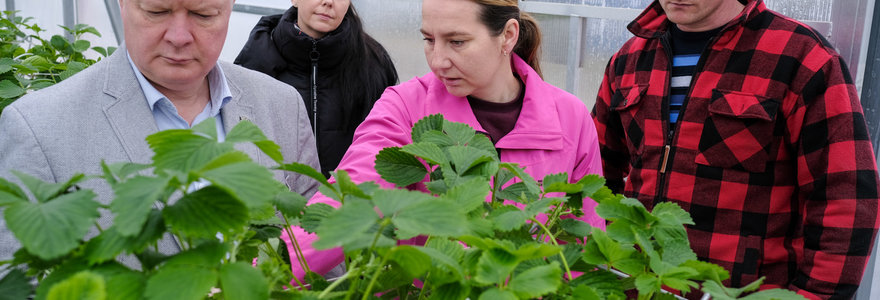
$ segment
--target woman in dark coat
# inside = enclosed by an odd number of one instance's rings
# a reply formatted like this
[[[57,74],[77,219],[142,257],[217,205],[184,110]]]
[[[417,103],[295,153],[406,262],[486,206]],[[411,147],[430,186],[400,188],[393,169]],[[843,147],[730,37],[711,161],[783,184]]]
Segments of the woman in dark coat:
[[[335,170],[343,155],[351,144],[354,131],[367,115],[386,87],[396,84],[398,80],[397,73],[390,58],[384,48],[364,31],[361,21],[349,0],[292,0],[293,6],[283,14],[262,17],[253,30],[247,42],[233,63],[265,73],[296,88],[303,97],[316,138],[321,168],[324,175],[329,177],[329,172]]]

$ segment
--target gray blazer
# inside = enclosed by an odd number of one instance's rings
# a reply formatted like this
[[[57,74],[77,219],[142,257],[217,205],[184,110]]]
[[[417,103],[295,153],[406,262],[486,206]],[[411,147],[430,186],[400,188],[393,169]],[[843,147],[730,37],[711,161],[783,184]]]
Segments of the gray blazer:
[[[126,55],[124,45],[110,56],[72,77],[51,87],[28,94],[6,108],[0,116],[0,176],[18,182],[9,171],[17,170],[50,182],[64,182],[77,173],[101,175],[100,161],[149,163],[153,154],[144,138],[159,130]],[[319,168],[314,138],[300,94],[292,87],[261,73],[228,63],[220,62],[233,97],[221,110],[223,125],[227,132],[241,120],[250,120],[263,130],[267,137],[280,145],[286,162],[298,162]],[[309,197],[317,190],[318,183],[312,179],[298,174],[276,172],[276,178],[285,183],[295,191]],[[8,259],[20,245],[6,227],[4,221],[0,217],[0,260]],[[99,202],[107,204],[112,200],[113,194],[109,186],[101,180],[89,180],[80,186],[96,191]],[[275,165],[274,161],[260,152],[256,146],[249,144],[237,147],[261,164],[268,166]],[[160,251],[168,253],[177,251],[177,245],[168,238],[160,242]],[[112,216],[105,211],[98,222],[104,229],[111,224]]]

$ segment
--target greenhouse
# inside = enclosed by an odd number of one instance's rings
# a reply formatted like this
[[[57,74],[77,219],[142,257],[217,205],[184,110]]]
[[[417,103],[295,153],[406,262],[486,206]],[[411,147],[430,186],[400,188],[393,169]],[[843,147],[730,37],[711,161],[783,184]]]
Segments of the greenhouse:
[[[878,150],[880,146],[880,4],[867,0],[233,0],[227,28],[213,14],[217,0],[1,0],[0,123],[0,136],[0,187],[0,299],[802,299],[848,297],[859,300],[880,299]],[[190,95],[172,87],[189,77],[189,67],[167,72],[137,55],[150,52],[152,28],[182,33],[172,22],[189,22],[193,36],[154,35],[164,40],[179,38],[220,57],[199,75],[198,95],[207,95],[193,111],[170,98]],[[449,7],[486,7],[508,2],[535,19],[541,33],[537,58],[524,57],[517,42],[528,34],[525,17],[467,34],[469,11],[453,12]],[[304,23],[303,12],[326,9],[322,23],[340,6],[344,14],[355,6],[360,22],[335,23],[353,34]],[[691,30],[734,4],[747,9],[703,30]],[[104,99],[131,97],[133,90],[147,118],[117,113],[133,106]],[[508,88],[516,113],[492,98],[499,94],[478,84]],[[673,10],[685,11],[707,5],[704,19],[674,19]],[[693,32],[707,33],[698,46],[684,46]],[[478,54],[460,42],[488,49],[500,44],[500,51]],[[489,73],[474,80],[439,73]],[[288,20],[299,36],[279,34]],[[182,66],[190,61],[167,59],[162,64]],[[112,84],[121,77],[132,79],[126,87]],[[97,120],[82,126],[69,126],[78,119]],[[643,109],[656,101],[663,109]],[[40,127],[55,130],[40,137]],[[111,54],[123,48],[129,56]]]

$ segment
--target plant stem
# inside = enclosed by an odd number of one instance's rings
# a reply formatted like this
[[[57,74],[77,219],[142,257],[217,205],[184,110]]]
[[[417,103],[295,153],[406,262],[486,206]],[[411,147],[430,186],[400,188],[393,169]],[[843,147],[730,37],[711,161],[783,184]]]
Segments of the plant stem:
[[[359,282],[361,278],[360,274],[362,271],[360,266],[357,266],[357,268],[352,267],[352,270],[357,270],[355,278],[353,279],[348,292],[346,295],[345,299],[348,300],[352,297],[355,291],[358,287],[360,283]],[[367,262],[366,266],[370,266],[374,262],[375,258],[372,254],[369,262]],[[360,260],[363,256],[359,256],[357,257],[356,258],[356,262]]]
[[[423,283],[422,287],[419,292],[419,296],[417,300],[422,300],[425,293],[429,286],[429,276],[431,275],[430,271],[426,276],[426,278],[424,282]]]
[[[534,217],[529,219],[533,221],[533,222],[537,224],[545,233],[549,235],[549,238],[552,244],[558,247],[559,245],[554,237],[547,227],[546,227]],[[563,266],[570,281],[573,277],[573,276],[569,268],[567,260],[565,257],[564,252],[560,252],[559,255],[563,264]]]
[[[322,291],[317,298],[322,299],[329,293],[348,278],[352,272],[350,271],[339,277]]]
[[[383,270],[383,267],[387,261],[387,253],[382,259],[380,263],[373,274],[369,284],[368,284],[367,288],[362,297],[362,300],[367,300],[369,297],[371,291],[376,282],[380,272]]]
[[[291,225],[287,217],[282,214],[281,216],[285,224],[284,229],[291,241],[292,247],[299,263],[301,268],[307,273],[310,272],[310,269],[296,238],[295,237],[291,229]]]
[[[386,262],[388,253],[382,257],[381,262],[374,273],[368,286],[367,289],[362,298],[362,300],[366,300],[372,288],[376,281],[379,274]],[[384,229],[386,227],[391,223],[391,219],[388,218],[383,220],[369,249],[369,253],[373,253],[376,244],[378,240],[381,236]]]

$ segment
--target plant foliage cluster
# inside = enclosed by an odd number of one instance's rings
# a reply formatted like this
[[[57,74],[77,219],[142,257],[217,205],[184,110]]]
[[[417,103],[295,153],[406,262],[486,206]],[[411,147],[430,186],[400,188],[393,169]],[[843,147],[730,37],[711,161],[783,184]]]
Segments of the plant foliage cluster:
[[[49,39],[45,39],[40,36],[45,30],[33,22],[33,18],[18,16],[14,11],[3,11],[0,20],[0,75],[0,112],[5,107],[28,92],[44,88],[66,79],[98,61],[88,58],[83,54],[90,49],[99,54],[99,58],[108,56],[114,52],[116,47],[92,47],[90,42],[82,38],[87,34],[91,34],[100,37],[100,33],[93,27],[79,23],[72,28],[59,26],[73,38],[70,40],[61,35],[53,35]]]
[[[722,267],[697,260],[688,242],[683,224],[691,224],[690,215],[674,204],[660,204],[650,213],[638,201],[610,193],[599,176],[589,176],[570,184],[566,174],[549,175],[537,181],[515,164],[501,163],[489,139],[463,124],[452,123],[435,114],[419,121],[412,130],[413,144],[385,149],[377,156],[376,167],[385,180],[406,187],[429,176],[428,193],[403,189],[384,189],[371,182],[355,184],[343,170],[335,173],[336,182],[328,183],[319,172],[299,163],[284,164],[279,148],[249,121],[242,122],[228,133],[225,142],[217,142],[214,122],[201,123],[190,130],[170,130],[157,133],[146,139],[155,154],[151,164],[103,164],[103,175],[75,177],[64,183],[45,183],[19,172],[20,186],[0,178],[0,202],[7,225],[23,245],[12,261],[3,262],[6,275],[0,282],[0,294],[15,298],[56,299],[378,299],[625,299],[674,299],[667,289],[688,293],[699,289],[718,299],[794,299],[800,296],[786,290],[769,290],[745,295],[758,287],[760,281],[740,289],[726,288],[721,284],[729,275]],[[319,235],[315,248],[342,247],[346,255],[347,273],[329,282],[313,272],[302,281],[293,277],[278,236],[293,224]],[[280,165],[275,170],[299,172],[321,182],[320,192],[341,202],[339,209],[320,203],[306,206],[306,200],[273,179],[273,170],[262,166],[234,148],[235,143],[253,143]],[[610,222],[604,232],[579,220],[584,196],[599,202],[596,211]],[[76,187],[85,180],[106,180],[116,195],[109,206],[96,202],[94,192]],[[182,252],[172,255],[159,253],[156,242],[169,234],[181,244]],[[95,222],[103,208],[114,215],[114,225],[100,229]],[[417,237],[428,238],[423,246],[401,245],[397,242]],[[116,261],[121,254],[136,260],[139,268]],[[306,261],[293,262],[308,271]],[[100,233],[88,239],[90,229]],[[35,278],[38,283],[34,290],[29,283]]]

